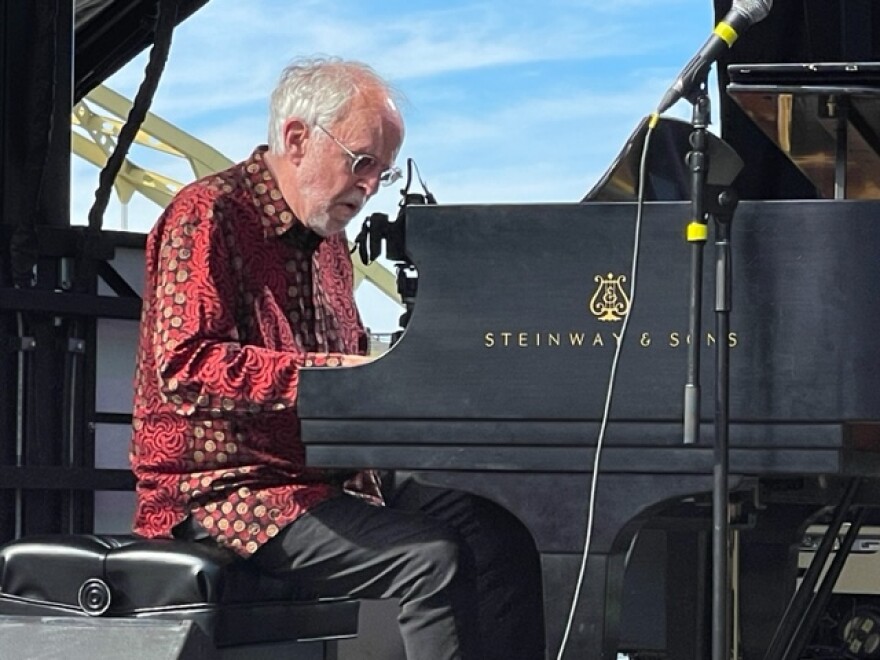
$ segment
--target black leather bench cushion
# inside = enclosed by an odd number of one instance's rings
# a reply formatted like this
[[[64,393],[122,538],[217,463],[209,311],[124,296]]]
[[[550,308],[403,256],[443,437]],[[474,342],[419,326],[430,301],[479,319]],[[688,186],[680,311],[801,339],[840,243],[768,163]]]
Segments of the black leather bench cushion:
[[[32,537],[12,542],[0,549],[0,592],[35,600],[77,606],[79,589],[90,578],[100,578],[111,587],[112,597],[109,613],[123,615],[139,610],[181,605],[245,603],[263,601],[292,600],[302,597],[293,584],[258,571],[253,565],[222,549],[194,542],[174,540],[148,540],[132,536],[94,535]]]
[[[109,617],[194,618],[218,645],[294,639],[351,636],[357,633],[358,601],[303,601],[308,595],[298,593],[295,584],[260,572],[254,565],[220,548],[188,541],[147,539],[116,535],[58,535],[20,539],[0,547],[0,614],[86,614]],[[101,603],[102,584],[94,581],[99,579],[109,590],[109,604]]]

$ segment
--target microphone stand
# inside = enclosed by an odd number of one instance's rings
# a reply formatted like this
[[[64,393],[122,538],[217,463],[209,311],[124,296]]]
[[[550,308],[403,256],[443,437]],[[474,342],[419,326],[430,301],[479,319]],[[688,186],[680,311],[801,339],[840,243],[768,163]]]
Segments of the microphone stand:
[[[729,607],[730,603],[729,546],[729,388],[730,376],[729,361],[730,347],[729,343],[732,281],[731,274],[731,227],[734,211],[738,201],[734,191],[727,189],[716,189],[717,193],[710,197],[709,212],[714,219],[715,234],[715,405],[713,463],[713,580],[712,601],[713,609],[712,660],[729,660],[731,648]]]
[[[691,262],[689,304],[689,327],[690,339],[684,402],[684,444],[696,444],[699,440],[700,410],[700,350],[702,326],[703,249],[708,237],[708,217],[714,218],[715,236],[715,389],[713,462],[712,595],[712,660],[731,660],[729,547],[730,526],[729,515],[729,343],[731,300],[731,225],[738,198],[728,186],[713,185],[708,182],[710,104],[704,75],[693,96],[693,130],[690,136],[691,150],[687,157],[691,177],[691,219],[687,228],[687,239],[691,244]]]
[[[705,190],[709,164],[708,143],[708,127],[710,119],[710,101],[705,89],[705,73],[704,78],[697,87],[698,91],[693,103],[692,123],[693,129],[690,135],[691,151],[686,155],[690,173],[691,205],[691,219],[687,226],[686,237],[691,246],[690,285],[689,292],[689,312],[687,370],[684,394],[683,439],[684,444],[693,444],[699,441],[701,397],[700,382],[700,352],[702,317],[703,253],[708,234],[705,216]]]

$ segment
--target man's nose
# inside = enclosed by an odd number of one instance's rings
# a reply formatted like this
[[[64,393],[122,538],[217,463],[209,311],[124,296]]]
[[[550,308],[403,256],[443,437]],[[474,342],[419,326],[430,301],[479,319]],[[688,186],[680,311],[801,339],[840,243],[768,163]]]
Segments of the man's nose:
[[[365,193],[367,197],[371,197],[377,193],[380,186],[379,173],[375,173],[368,176],[363,176],[359,178],[357,184]]]

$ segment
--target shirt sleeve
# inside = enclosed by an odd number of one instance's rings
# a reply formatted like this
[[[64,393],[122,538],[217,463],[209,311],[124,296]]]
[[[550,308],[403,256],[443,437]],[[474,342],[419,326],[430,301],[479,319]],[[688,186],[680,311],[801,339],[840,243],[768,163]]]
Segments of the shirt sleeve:
[[[307,364],[337,366],[342,363],[341,354],[310,354],[296,349],[280,351],[243,343],[236,317],[236,307],[240,302],[239,290],[241,259],[231,252],[222,222],[218,222],[214,201],[209,194],[197,190],[178,197],[166,210],[156,228],[154,255],[155,263],[151,305],[154,305],[153,349],[161,396],[172,403],[176,412],[187,416],[199,410],[226,414],[284,410],[296,406],[299,367]]]

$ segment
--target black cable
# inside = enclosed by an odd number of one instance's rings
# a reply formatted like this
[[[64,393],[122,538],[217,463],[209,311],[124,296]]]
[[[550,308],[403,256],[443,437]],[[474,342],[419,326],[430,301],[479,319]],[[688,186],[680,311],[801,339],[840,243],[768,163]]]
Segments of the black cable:
[[[588,562],[590,556],[600,473],[600,465],[616,382],[617,370],[632,313],[632,307],[629,313],[625,316],[612,360],[611,366],[607,381],[606,393],[601,422],[596,444],[590,481],[589,497],[585,535],[580,565],[568,614],[556,660],[562,660],[573,626],[581,591],[585,580]],[[647,161],[651,139],[654,130],[660,120],[659,114],[652,114],[648,121],[640,159],[632,256],[631,261],[629,298],[633,307],[635,303],[637,278],[641,243],[641,232],[643,215],[646,197]]]
[[[130,148],[147,114],[166,63],[170,49],[172,36],[177,20],[179,0],[156,0],[157,15],[155,21],[154,42],[145,71],[145,76],[138,91],[126,121],[120,131],[116,146],[100,174],[98,188],[95,194],[95,200],[88,214],[88,225],[90,230],[101,230],[103,222],[103,218],[109,199],[112,187]]]

